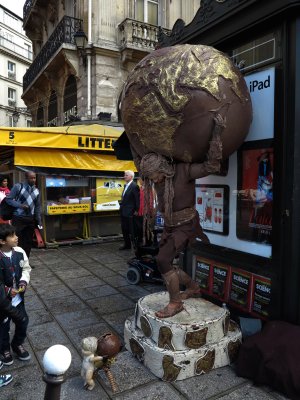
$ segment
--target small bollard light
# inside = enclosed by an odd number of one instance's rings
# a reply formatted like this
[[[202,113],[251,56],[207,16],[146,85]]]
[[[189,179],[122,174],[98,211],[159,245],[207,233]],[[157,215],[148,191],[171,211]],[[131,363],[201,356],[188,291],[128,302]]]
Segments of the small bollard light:
[[[59,400],[60,398],[61,385],[65,380],[65,374],[69,367],[72,359],[71,354],[68,348],[62,345],[54,345],[49,348],[45,353],[43,359],[44,374],[43,379],[46,383],[46,389],[45,393],[44,400]]]

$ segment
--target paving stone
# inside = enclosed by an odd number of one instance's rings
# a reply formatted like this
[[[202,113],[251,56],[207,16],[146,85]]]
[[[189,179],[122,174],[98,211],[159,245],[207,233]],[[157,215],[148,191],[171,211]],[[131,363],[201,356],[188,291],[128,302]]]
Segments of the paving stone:
[[[61,269],[56,271],[57,276],[64,281],[74,278],[75,275],[78,279],[84,276],[90,276],[91,274],[89,271],[83,268],[79,267],[74,268],[70,267],[66,269]]]
[[[118,291],[112,287],[108,285],[104,285],[102,286],[98,286],[90,288],[78,289],[76,292],[77,295],[84,300],[93,299],[94,299],[98,297],[109,296],[109,295],[118,294]]]
[[[106,283],[107,283],[112,286],[115,287],[127,286],[128,284],[127,280],[123,277],[120,275],[113,275],[115,276],[106,277],[105,279]]]
[[[145,367],[140,363],[127,351],[123,351],[116,356],[116,362],[112,365],[111,370],[112,373],[118,386],[119,392],[120,392],[144,385],[149,382],[156,380],[156,377]],[[101,379],[101,384],[107,391],[111,390],[110,386],[104,372],[100,370],[99,375]]]
[[[128,269],[128,264],[122,260],[115,263],[107,263],[106,265],[112,270],[116,272],[123,271],[127,271]]]
[[[108,266],[110,265],[108,264],[119,262],[123,262],[123,258],[118,255],[114,253],[109,253],[105,254],[101,254],[92,257],[94,260],[99,261],[99,262]]]
[[[101,315],[108,314],[119,311],[127,309],[132,309],[130,308],[134,307],[135,303],[124,296],[120,294],[115,294],[117,295],[113,295],[104,297],[96,298],[92,300],[87,300],[87,303]]]
[[[73,329],[68,334],[71,339],[73,344],[80,353],[81,349],[80,344],[82,339],[86,337],[92,336],[99,337],[103,334],[107,332],[113,332],[113,329],[104,321],[100,323]]]
[[[53,318],[49,312],[45,308],[41,309],[28,310],[28,309],[26,306],[29,319],[29,329],[28,327],[29,331],[33,326],[40,325],[44,324],[48,322],[52,322],[53,320]]]
[[[56,322],[50,322],[44,324],[31,327],[27,334],[30,342],[32,346],[35,350],[40,350],[45,349],[53,345],[58,344],[68,344],[68,339],[63,331]]]
[[[25,299],[24,301],[27,312],[35,310],[44,309],[45,309],[45,307],[41,299],[35,294],[27,297],[25,293]]]
[[[75,290],[83,288],[90,288],[96,286],[104,285],[105,284],[102,280],[95,276],[91,275],[87,276],[84,276],[79,279],[78,278],[68,279],[66,282],[66,283],[71,289]]]
[[[93,274],[99,277],[100,278],[104,278],[108,276],[112,276],[116,275],[116,273],[110,269],[103,266],[104,265],[98,264],[100,265],[93,265],[92,267],[88,266],[86,268]]]
[[[44,301],[47,307],[53,314],[57,314],[76,311],[79,310],[86,308],[85,304],[76,296],[75,295],[71,296],[56,298],[44,299]]]
[[[34,289],[39,287],[42,286],[47,286],[45,287],[57,285],[61,284],[61,280],[57,277],[54,275],[51,277],[46,278],[40,277],[33,277],[30,282],[30,284]]]
[[[69,296],[75,294],[69,288],[62,283],[61,283],[57,285],[53,285],[47,286],[49,285],[35,287],[36,292],[40,295],[42,299],[48,299],[53,298],[64,297]]]
[[[144,296],[149,295],[149,292],[142,287],[138,285],[127,285],[129,286],[125,286],[118,288],[121,293],[134,300],[137,300]]]
[[[169,399],[176,400],[182,400],[183,398],[171,385],[164,382],[158,381],[154,381],[146,385],[142,385],[142,387],[138,387],[131,390],[124,394],[118,394],[114,396],[114,400],[171,400]],[[200,397],[197,398],[200,399]]]
[[[89,309],[86,309],[78,311],[65,313],[57,315],[56,316],[57,322],[58,320],[62,327],[63,326],[66,331],[70,330],[75,327],[79,327],[84,326],[95,324],[99,322],[100,317],[95,314],[94,312]]]
[[[118,332],[120,336],[124,337],[124,328],[125,320],[127,319],[134,314],[135,307],[131,307],[133,308],[123,311],[116,312],[114,313],[104,314],[102,317],[107,323],[114,327],[114,329]]]
[[[39,367],[35,366],[26,366],[28,367],[21,368],[16,372],[12,372],[13,378],[12,383],[6,386],[1,388],[1,399],[6,400],[40,400],[44,398],[45,390],[46,386],[42,379],[43,373]]]
[[[181,381],[178,381],[173,384],[189,399],[199,399],[199,393],[201,393],[201,400],[208,399],[220,393],[232,388],[237,387],[246,381],[245,379],[237,376],[231,367],[226,367],[220,368],[210,371],[209,373],[198,376]],[[242,396],[239,400],[243,398]]]
[[[220,396],[219,399],[226,400],[241,400],[239,399],[248,400],[274,400],[274,398],[271,393],[269,393],[265,392],[258,387],[255,386],[249,383],[245,385],[244,385],[236,390],[233,391],[223,396]]]
[[[103,389],[95,379],[96,384],[94,389],[91,391],[84,389],[83,380],[81,377],[73,377],[75,378],[67,379],[66,381],[62,386],[61,391],[60,400],[101,400],[108,400],[109,398]]]
[[[78,264],[72,260],[70,260],[69,258],[61,262],[57,262],[49,264],[47,264],[47,267],[50,271],[55,272],[58,270],[66,269],[71,268],[75,268],[79,266],[79,264]]]

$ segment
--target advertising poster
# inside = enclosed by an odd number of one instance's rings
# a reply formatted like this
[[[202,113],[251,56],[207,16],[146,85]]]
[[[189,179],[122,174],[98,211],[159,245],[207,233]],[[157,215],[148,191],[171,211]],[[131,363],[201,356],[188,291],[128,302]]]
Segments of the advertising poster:
[[[212,268],[212,288],[211,295],[218,298],[219,300],[224,301],[226,302],[228,298],[228,293],[230,274],[230,268],[231,267],[220,264],[213,263]]]
[[[121,200],[122,193],[124,188],[124,183],[123,179],[105,178],[96,178],[96,202],[94,205],[94,211],[106,211],[119,210],[120,206],[119,205],[119,200]]]
[[[199,185],[196,185],[196,208],[199,214],[200,220],[201,225],[203,230],[210,231],[221,234],[228,235],[228,195],[229,191],[228,186]]]
[[[272,222],[273,200],[273,170],[274,164],[272,147],[264,147],[262,142],[258,148],[242,148],[238,154],[238,168],[239,174],[238,181],[237,224],[237,238],[252,241],[259,243],[272,244]]]
[[[229,297],[229,303],[236,307],[237,307],[247,312],[250,311],[250,305],[252,285],[252,278],[251,274],[245,271],[240,270],[236,269],[232,269],[231,273],[231,277]]]
[[[269,316],[269,309],[271,298],[271,279],[256,275],[253,275],[253,286],[252,295],[251,310],[251,314],[257,315],[261,318],[267,319]]]
[[[211,284],[212,272],[211,261],[208,260],[203,258],[197,257],[196,258],[196,262],[195,279],[199,284],[200,287],[202,291],[208,294],[211,294],[211,290],[212,286]]]

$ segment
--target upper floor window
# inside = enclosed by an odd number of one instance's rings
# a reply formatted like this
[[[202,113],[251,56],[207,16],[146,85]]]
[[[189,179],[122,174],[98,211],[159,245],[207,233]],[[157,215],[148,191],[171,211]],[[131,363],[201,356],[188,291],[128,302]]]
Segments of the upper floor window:
[[[25,54],[25,58],[26,57],[30,60],[32,60],[32,56],[31,45],[30,45],[26,43],[24,43]]]
[[[158,18],[159,4],[159,0],[135,0],[135,17],[137,20],[146,22],[150,24],[157,25],[159,24]]]
[[[16,105],[16,90],[11,88],[8,88],[8,105],[12,107],[15,107]]]
[[[8,61],[8,78],[12,79],[16,79],[16,64],[10,61]]]
[[[258,68],[264,65],[274,62],[274,60],[280,56],[280,48],[278,44],[277,36],[277,32],[272,32],[249,42],[231,51],[230,54],[233,61],[239,68],[243,72],[247,72]]]

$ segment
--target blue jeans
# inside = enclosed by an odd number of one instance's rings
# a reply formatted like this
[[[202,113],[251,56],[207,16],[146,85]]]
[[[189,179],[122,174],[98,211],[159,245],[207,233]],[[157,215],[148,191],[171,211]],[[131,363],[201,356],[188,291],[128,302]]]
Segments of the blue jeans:
[[[27,330],[29,319],[25,309],[24,300],[15,307],[22,313],[25,318],[22,322],[15,324],[15,332],[11,344],[12,348],[23,344],[26,338]],[[9,336],[11,318],[9,316],[7,321],[0,323],[0,352],[2,353],[7,350],[10,350],[10,334]]]

